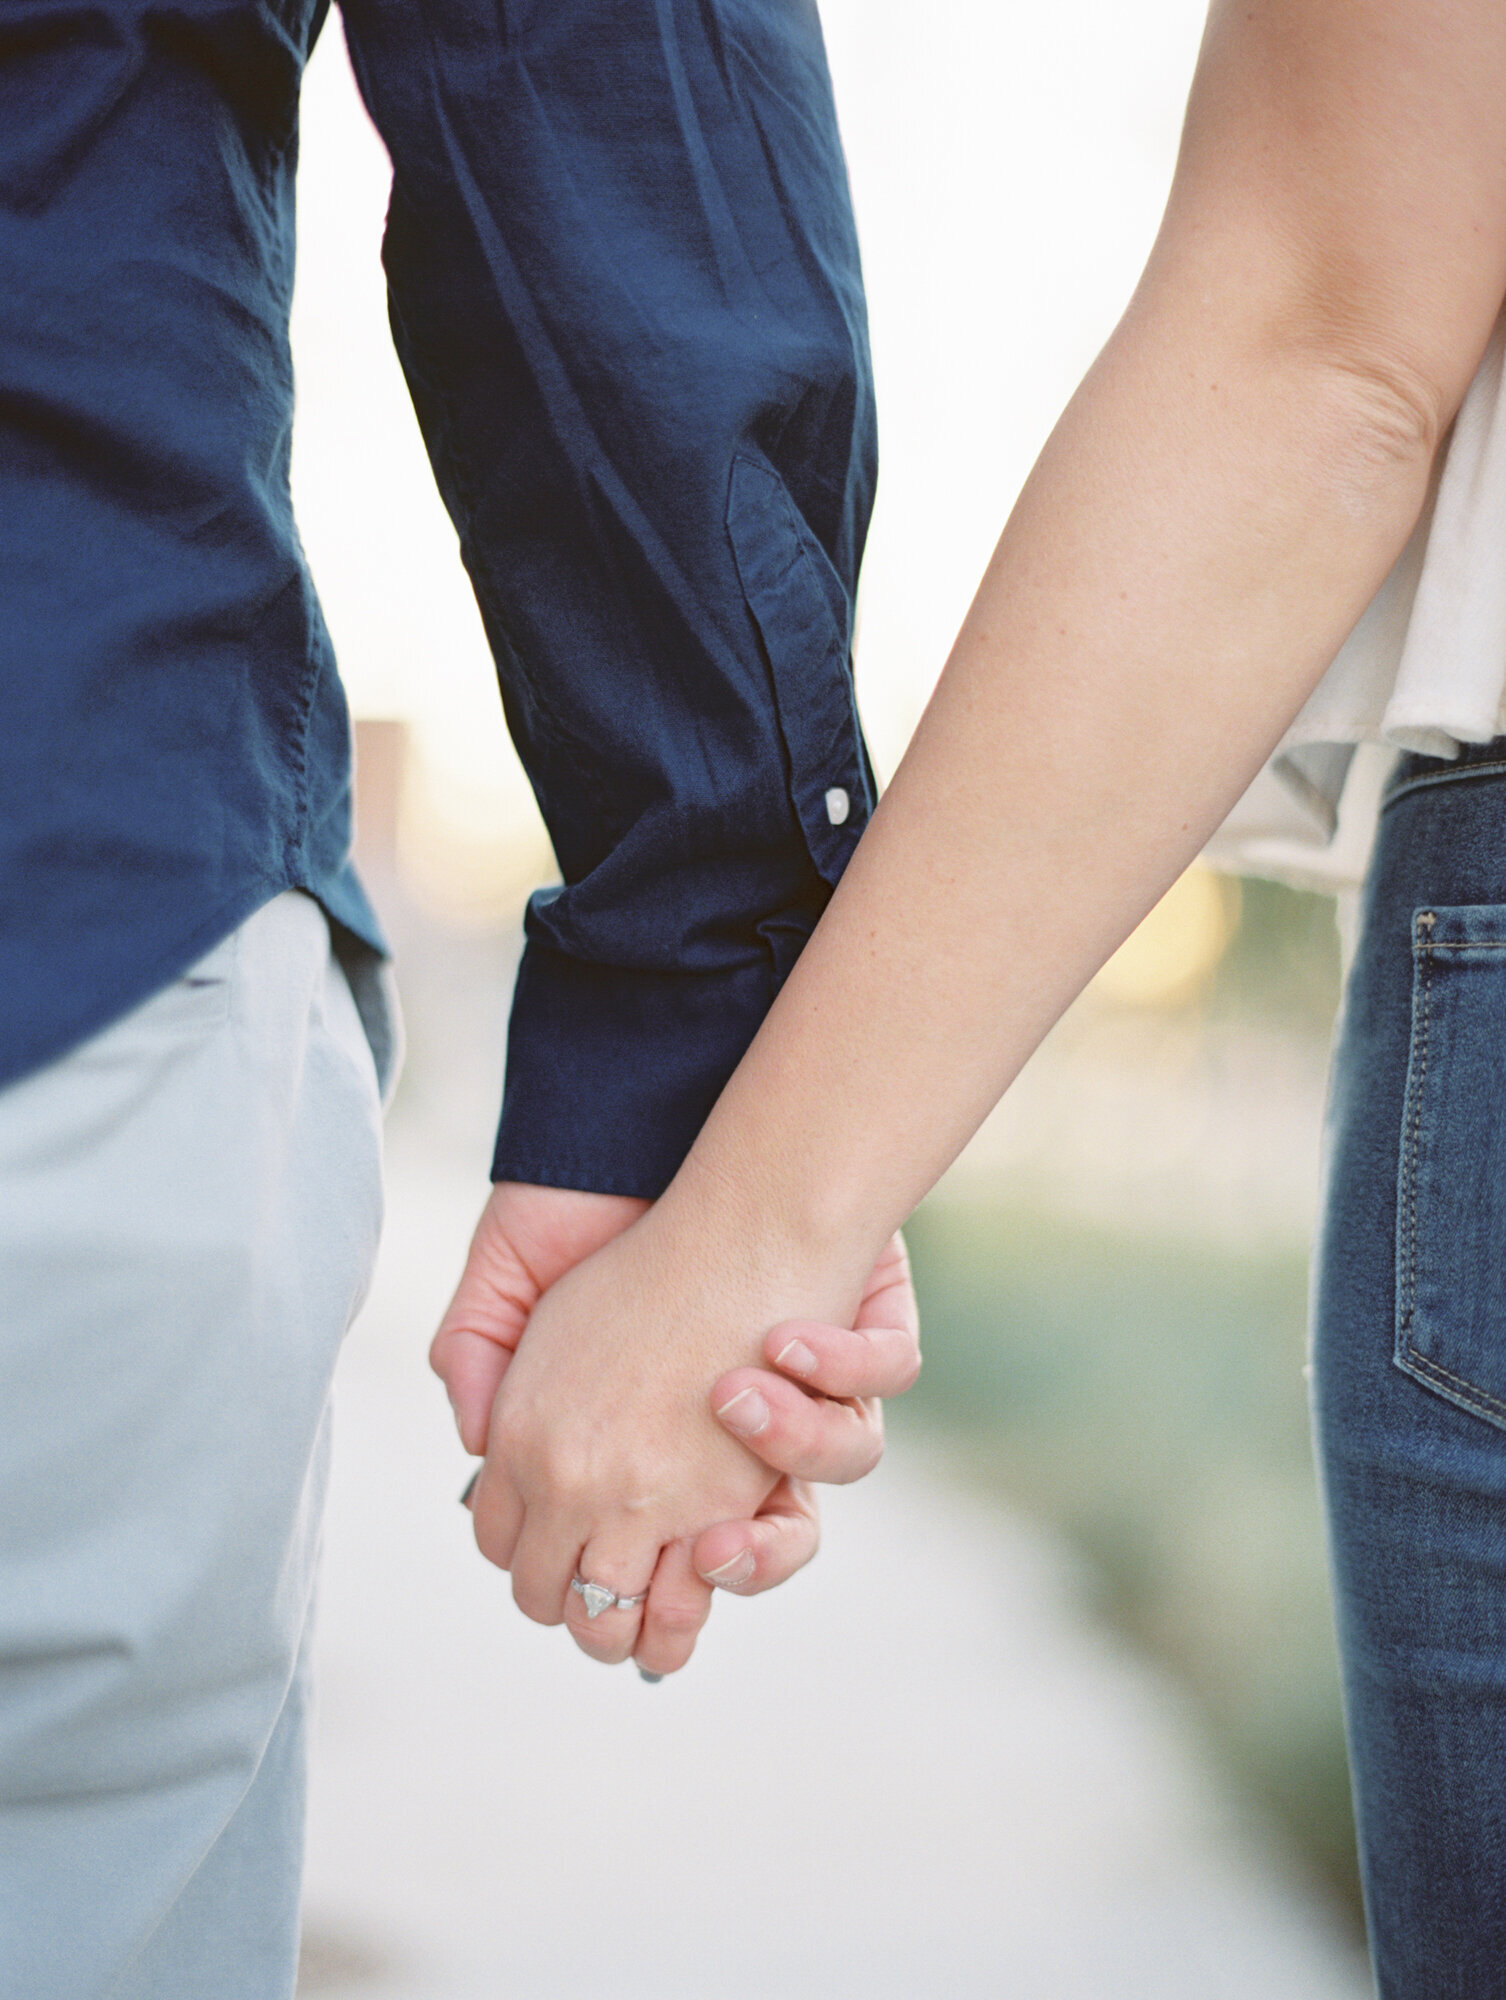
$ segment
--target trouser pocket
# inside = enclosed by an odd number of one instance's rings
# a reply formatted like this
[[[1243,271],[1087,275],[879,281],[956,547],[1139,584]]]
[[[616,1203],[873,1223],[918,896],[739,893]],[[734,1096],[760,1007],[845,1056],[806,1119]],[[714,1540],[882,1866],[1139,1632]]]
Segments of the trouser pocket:
[[[1395,1361],[1398,1367],[1448,1400],[1506,1429],[1506,1095],[1496,1085],[1506,1048],[1506,905],[1437,906],[1414,910],[1412,921],[1413,988],[1410,1048],[1401,1144],[1397,1213]]]

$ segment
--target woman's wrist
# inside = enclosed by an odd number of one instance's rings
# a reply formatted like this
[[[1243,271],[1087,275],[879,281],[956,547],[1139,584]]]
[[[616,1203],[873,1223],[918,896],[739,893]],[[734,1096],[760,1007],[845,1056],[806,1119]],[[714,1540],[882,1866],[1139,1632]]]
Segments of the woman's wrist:
[[[740,1147],[736,1160],[724,1160],[714,1123],[697,1143],[668,1190],[643,1222],[661,1242],[671,1235],[676,1256],[743,1297],[765,1299],[777,1319],[807,1317],[849,1324],[869,1275],[894,1226],[865,1215],[861,1189],[848,1196],[830,1180],[818,1187],[796,1160],[773,1161]]]

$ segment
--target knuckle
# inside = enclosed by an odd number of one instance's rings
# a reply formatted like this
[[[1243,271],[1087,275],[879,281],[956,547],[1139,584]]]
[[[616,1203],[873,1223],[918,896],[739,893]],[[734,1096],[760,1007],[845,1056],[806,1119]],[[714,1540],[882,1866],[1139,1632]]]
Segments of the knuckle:
[[[532,1498],[544,1499],[551,1508],[572,1509],[592,1503],[599,1493],[601,1483],[589,1460],[570,1440],[556,1440],[538,1436],[530,1425],[520,1430],[518,1443],[512,1455],[503,1450],[516,1470],[520,1482]]]
[[[881,1461],[884,1450],[884,1438],[881,1426],[869,1425],[863,1428],[845,1456],[840,1476],[834,1483],[853,1483],[869,1475]]]
[[[532,1455],[534,1446],[533,1428],[527,1413],[507,1404],[504,1398],[492,1412],[490,1448],[508,1464],[525,1463]]]
[[[500,1569],[505,1570],[510,1566],[511,1548],[506,1537],[489,1518],[477,1517],[474,1524],[474,1536],[478,1550],[487,1561]]]
[[[569,1628],[571,1636],[580,1651],[597,1663],[610,1666],[619,1664],[628,1656],[625,1644],[606,1644],[594,1634],[583,1630],[571,1623]]]
[[[517,1600],[518,1608],[525,1618],[532,1618],[533,1624],[558,1624],[562,1621],[558,1607],[534,1596],[523,1596]]]
[[[659,1638],[674,1641],[694,1638],[699,1632],[705,1619],[706,1611],[704,1606],[681,1600],[655,1608],[651,1622],[655,1633]]]
[[[817,1552],[819,1544],[819,1536],[813,1533],[810,1537],[790,1542],[781,1552],[777,1566],[771,1564],[767,1573],[760,1573],[750,1585],[750,1589],[764,1590],[775,1588],[791,1579],[813,1559]]]
[[[757,1583],[759,1588],[772,1587],[784,1582],[804,1568],[818,1553],[820,1545],[820,1517],[814,1509],[796,1525],[792,1525],[782,1538],[777,1552],[759,1572]]]
[[[647,1639],[635,1655],[639,1665],[648,1672],[665,1675],[680,1671],[692,1657],[696,1635],[692,1634],[677,1642],[667,1642],[657,1638]]]
[[[563,1621],[559,1607],[527,1583],[520,1585],[515,1577],[514,1584],[514,1599],[518,1609],[534,1622],[549,1626],[556,1625]]]
[[[548,1493],[556,1505],[582,1495],[588,1483],[574,1454],[567,1449],[545,1445],[535,1455],[530,1466],[530,1472],[536,1487]]]

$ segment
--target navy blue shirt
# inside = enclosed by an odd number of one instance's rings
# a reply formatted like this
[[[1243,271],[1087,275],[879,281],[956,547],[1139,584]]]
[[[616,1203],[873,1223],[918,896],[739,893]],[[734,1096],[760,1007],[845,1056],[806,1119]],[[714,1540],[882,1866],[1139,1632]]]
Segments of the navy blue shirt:
[[[496,659],[506,714],[554,842],[564,886],[533,898],[511,1026],[496,1176],[643,1195],[660,1192],[771,1001],[849,856],[873,800],[850,675],[851,606],[874,480],[873,406],[857,250],[818,23],[809,0],[346,0],[344,20],[358,79],[395,165],[385,251],[395,341]],[[324,0],[8,0],[0,14],[0,1082],[39,1066],[152,992],[282,888],[310,889],[353,941],[381,942],[350,863],[347,711],[288,505],[291,296],[298,89]]]

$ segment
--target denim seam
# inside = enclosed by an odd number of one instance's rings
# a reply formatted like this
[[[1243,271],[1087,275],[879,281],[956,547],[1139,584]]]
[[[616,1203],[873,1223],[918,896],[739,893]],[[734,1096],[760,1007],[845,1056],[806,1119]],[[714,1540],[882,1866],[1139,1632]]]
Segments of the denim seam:
[[[1493,1412],[1506,1416],[1506,1402],[1481,1389],[1476,1383],[1458,1375],[1418,1352],[1409,1345],[1407,1351],[1409,1364],[1420,1374],[1455,1386],[1465,1400],[1467,1407],[1487,1407]]]
[[[1398,782],[1386,791],[1382,803],[1382,811],[1412,791],[1442,785],[1466,782],[1476,777],[1506,773],[1506,760],[1493,760],[1488,762],[1468,763],[1443,771],[1421,774]]]
[[[1399,1331],[1408,1353],[1413,1353],[1410,1334],[1415,1308],[1415,1290],[1417,1161],[1420,1145],[1423,1094],[1427,1070],[1432,972],[1430,933],[1435,921],[1434,913],[1424,912],[1417,917],[1418,930],[1427,941],[1422,944],[1420,953],[1423,984],[1418,1034],[1419,1067],[1411,1108],[1411,1128],[1408,1135],[1406,1165],[1406,1218],[1407,1240],[1403,1282],[1402,1319]]]
[[[1503,949],[1501,945],[1481,942],[1435,947],[1431,938],[1437,915],[1425,910],[1416,918],[1420,939],[1418,949],[1423,981],[1418,1031],[1418,1071],[1410,1107],[1411,1114],[1406,1153],[1406,1253],[1404,1263],[1402,1310],[1398,1336],[1408,1369],[1437,1385],[1441,1391],[1470,1408],[1506,1417],[1506,1402],[1419,1351],[1410,1337],[1415,1314],[1417,1231],[1417,1167],[1429,1050],[1431,990],[1435,950]]]

